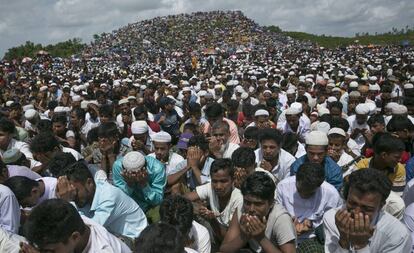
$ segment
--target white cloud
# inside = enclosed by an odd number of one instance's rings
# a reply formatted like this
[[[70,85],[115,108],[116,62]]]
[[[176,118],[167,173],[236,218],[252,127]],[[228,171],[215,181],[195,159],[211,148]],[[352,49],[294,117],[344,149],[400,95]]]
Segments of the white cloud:
[[[358,32],[383,32],[388,31],[393,27],[401,28],[407,25],[413,26],[414,8],[414,0],[368,0],[364,1],[356,0],[346,0],[342,1],[330,0],[229,0],[225,1],[209,0],[76,0],[18,0],[12,1],[0,0],[0,55],[3,55],[8,48],[19,45],[28,40],[44,44],[54,43],[76,37],[82,38],[84,42],[89,42],[95,33],[109,32],[126,24],[157,16],[174,14],[186,12],[220,10],[241,10],[250,18],[262,25],[278,25],[284,30],[301,31],[320,34],[351,36]]]

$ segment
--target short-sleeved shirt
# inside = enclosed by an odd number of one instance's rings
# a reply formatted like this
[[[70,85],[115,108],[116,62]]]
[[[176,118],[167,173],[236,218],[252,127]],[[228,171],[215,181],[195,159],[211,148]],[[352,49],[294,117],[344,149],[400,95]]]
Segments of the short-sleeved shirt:
[[[36,180],[37,181],[41,181],[44,183],[45,189],[44,193],[39,199],[37,203],[37,205],[46,200],[58,198],[56,197],[56,193],[57,179],[53,177],[43,177]]]
[[[225,208],[220,212],[219,200],[218,197],[212,188],[211,183],[209,183],[196,187],[197,194],[201,200],[208,200],[211,209],[214,213],[221,214],[217,219],[220,224],[226,227],[228,227],[231,220],[233,216],[233,213],[237,210],[241,210],[243,203],[243,197],[240,190],[236,188],[233,189],[230,199]]]

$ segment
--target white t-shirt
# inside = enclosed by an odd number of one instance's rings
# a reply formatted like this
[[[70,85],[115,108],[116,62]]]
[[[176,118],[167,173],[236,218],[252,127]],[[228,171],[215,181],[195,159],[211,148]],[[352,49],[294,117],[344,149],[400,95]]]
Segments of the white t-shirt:
[[[171,174],[170,171],[174,169],[178,164],[185,160],[182,156],[176,153],[172,152],[169,156],[169,160],[166,164],[165,162],[166,170],[166,172],[167,176]],[[154,158],[156,158],[156,154],[154,153],[152,153],[147,156],[150,156]]]
[[[37,205],[44,201],[49,199],[53,199],[57,198],[56,195],[57,178],[51,177],[43,177],[36,180],[37,181],[41,181],[44,183],[45,189],[44,193],[39,199],[37,203]]]
[[[279,154],[279,159],[277,165],[275,165],[271,172],[276,178],[279,181],[283,180],[283,179],[288,177],[290,174],[290,166],[295,162],[296,158],[289,153],[283,149],[280,149]],[[263,159],[263,154],[261,148],[260,148],[256,150],[255,151],[256,158],[256,162],[259,166]]]
[[[71,153],[74,157],[76,160],[77,161],[82,160],[83,158],[83,156],[77,151],[71,148],[63,147],[62,148],[62,152],[67,153]]]
[[[227,147],[225,151],[224,150],[223,158],[227,158],[231,159],[231,157],[234,151],[238,149],[239,147],[239,145],[234,143],[229,142]]]
[[[220,214],[217,220],[222,226],[228,227],[232,218],[233,214],[237,210],[235,209],[241,210],[243,203],[243,197],[240,190],[236,188],[233,189],[230,199],[228,203],[221,213],[220,210],[218,197],[215,193],[212,188],[211,183],[208,183],[203,185],[196,187],[196,192],[200,199],[208,201],[211,209],[214,213]]]
[[[210,235],[207,229],[196,221],[192,221],[192,227],[190,231],[189,236],[194,242],[189,248],[196,251],[196,252],[203,253],[210,253],[211,251],[211,244]]]

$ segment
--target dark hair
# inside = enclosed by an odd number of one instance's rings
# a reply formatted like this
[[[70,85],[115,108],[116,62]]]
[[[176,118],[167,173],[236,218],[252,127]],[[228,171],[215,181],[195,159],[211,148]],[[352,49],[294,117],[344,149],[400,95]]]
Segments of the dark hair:
[[[347,133],[350,126],[349,123],[346,119],[337,117],[339,118],[332,118],[331,122],[330,123],[331,128],[333,128],[335,127],[343,129]]]
[[[273,140],[279,146],[281,145],[282,141],[282,136],[280,132],[278,130],[269,128],[267,129],[263,129],[259,134],[259,138],[260,142],[264,141],[265,140]]]
[[[330,114],[323,114],[323,115],[319,117],[319,122],[325,122],[329,124],[330,126],[333,118]]]
[[[218,171],[223,170],[227,171],[231,178],[232,177],[233,179],[234,173],[234,169],[233,164],[231,159],[225,158],[219,158],[221,159],[216,159],[211,165],[210,172],[210,176],[213,174],[217,173]]]
[[[190,115],[194,114],[195,113],[201,113],[201,105],[197,103],[190,103],[189,106],[189,111]]]
[[[14,194],[19,202],[20,202],[24,199],[31,196],[31,192],[33,188],[38,186],[39,184],[38,182],[27,177],[23,176],[15,176],[8,178],[4,183],[4,185],[8,187]]]
[[[404,143],[401,140],[394,136],[389,133],[378,133],[376,134],[375,134],[372,140],[373,150],[374,148],[374,153],[379,155],[380,154],[384,152],[387,153],[391,153],[404,151],[405,149]]]
[[[297,146],[298,139],[298,135],[295,133],[291,132],[287,132],[283,134],[282,138],[282,142],[281,146],[284,150],[288,150],[292,149],[296,144]]]
[[[92,144],[94,142],[98,141],[98,132],[99,128],[97,127],[92,128],[88,133],[87,136],[87,140],[88,144]]]
[[[305,102],[307,105],[308,103],[308,97],[304,95],[300,96],[299,95],[296,99],[296,102],[300,102],[298,103]]]
[[[233,99],[229,101],[228,100],[227,104],[229,111],[230,109],[234,110],[237,110],[239,106],[239,102],[236,100]]]
[[[86,182],[88,178],[93,179],[93,177],[86,164],[82,161],[77,161],[65,169],[61,174],[67,176],[68,180],[82,183],[82,184]]]
[[[206,114],[207,119],[210,118],[214,118],[223,116],[223,109],[221,105],[215,102],[206,107],[205,112],[205,116]]]
[[[104,122],[106,123],[102,123],[98,128],[98,137],[101,138],[113,137],[117,138],[119,135],[120,134],[117,126],[116,123],[112,122]]]
[[[144,106],[138,106],[133,110],[133,114],[135,118],[138,118],[142,113],[143,115],[144,113],[146,120],[148,116],[147,115],[148,111],[146,107]]]
[[[392,86],[388,84],[384,84],[386,85],[382,85],[381,88],[381,93],[391,93],[393,90]]]
[[[86,227],[76,208],[66,201],[59,199],[51,199],[44,201],[34,208],[30,214],[24,225],[24,235],[30,243],[32,243],[39,247],[43,247],[49,244],[60,243],[65,243],[75,231],[81,234],[85,232]]]
[[[314,189],[320,187],[323,182],[325,179],[325,172],[324,167],[317,163],[313,163],[307,162],[299,166],[298,170],[296,174],[296,182],[302,184],[300,185],[305,186],[308,188]]]
[[[174,226],[184,235],[187,235],[191,229],[193,220],[193,206],[191,202],[187,199],[179,195],[172,195],[167,198],[162,202],[159,210],[161,222],[164,222]]]
[[[190,138],[188,143],[188,147],[192,147],[195,146],[200,148],[204,152],[209,150],[209,144],[207,140],[204,135],[196,135]]]
[[[374,115],[373,115],[368,119],[367,124],[371,127],[375,124],[381,124],[385,126],[385,122],[384,117],[382,114],[376,114]]]
[[[379,193],[381,196],[381,202],[385,203],[385,202],[389,195],[392,188],[392,183],[385,174],[375,169],[369,168],[354,171],[349,177],[348,182],[345,182],[344,189],[344,196],[346,200],[348,198],[349,190],[352,188],[358,189],[357,190],[362,193]]]
[[[38,125],[36,125],[39,132],[39,133],[42,132],[50,132],[54,131],[51,129],[53,129],[52,125],[52,121],[48,119],[42,119],[36,124]]]
[[[223,129],[227,132],[230,132],[230,128],[229,124],[225,121],[217,121],[213,123],[211,127],[212,130],[216,130],[221,128],[225,128]]]
[[[247,139],[251,139],[258,140],[259,133],[259,129],[255,126],[250,127],[246,128],[243,134],[243,137]]]
[[[337,108],[341,110],[341,112],[343,108],[343,104],[342,103],[338,101],[334,101],[334,102],[329,103],[329,109],[331,110],[333,108]]]
[[[404,97],[403,104],[404,105],[408,107],[409,106],[414,106],[414,98],[412,97],[406,97],[408,96]]]
[[[30,144],[30,150],[34,153],[43,153],[52,151],[57,147],[59,146],[59,143],[55,136],[54,136],[52,132],[41,132],[33,138]]]
[[[113,106],[109,104],[106,104],[102,105],[99,109],[99,114],[100,116],[104,116],[109,118],[113,118],[114,116],[113,110]]]
[[[162,222],[160,223],[155,223],[148,226],[143,230],[139,236],[136,241],[136,248],[134,252],[137,253],[145,252],[146,253],[184,253],[184,240],[182,235],[178,229],[171,225]]]
[[[67,116],[65,114],[61,113],[55,113],[52,118],[52,124],[55,123],[61,123],[65,125],[66,125],[67,121]]]
[[[244,196],[247,195],[252,195],[255,197],[266,200],[271,201],[275,200],[274,199],[275,189],[276,187],[274,181],[264,172],[254,172],[254,173],[248,176],[242,184],[241,187],[241,191]]]
[[[387,126],[387,131],[390,132],[394,132],[408,130],[409,132],[413,130],[414,126],[410,119],[407,118],[409,117],[402,115],[394,115],[388,123]]]
[[[9,134],[11,134],[15,133],[16,129],[15,125],[12,121],[7,118],[4,117],[0,119],[0,130]]]
[[[240,147],[234,151],[232,155],[232,161],[234,166],[243,168],[245,167],[254,166],[256,161],[254,150],[248,147]]]
[[[45,169],[51,173],[54,177],[58,177],[62,175],[63,171],[68,167],[76,162],[76,160],[74,156],[70,153],[60,152],[58,152],[54,154],[54,155],[47,164]]]
[[[77,117],[78,118],[84,120],[85,120],[86,113],[84,109],[80,108],[76,108],[72,110],[72,114],[73,112]]]

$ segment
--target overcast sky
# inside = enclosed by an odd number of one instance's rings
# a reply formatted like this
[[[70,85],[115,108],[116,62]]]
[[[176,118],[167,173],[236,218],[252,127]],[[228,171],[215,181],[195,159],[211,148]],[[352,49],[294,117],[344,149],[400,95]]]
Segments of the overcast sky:
[[[267,0],[127,0],[0,0],[0,59],[8,48],[19,45],[29,40],[38,43],[47,44],[54,43],[76,37],[80,37],[85,42],[90,42],[93,34],[111,31],[124,25],[144,19],[171,14],[186,13],[197,11],[224,10],[241,10],[250,18],[262,25],[279,25],[283,30],[300,31],[318,34],[352,36],[357,32],[387,32],[393,27],[401,28],[407,25],[414,26],[414,0]]]

